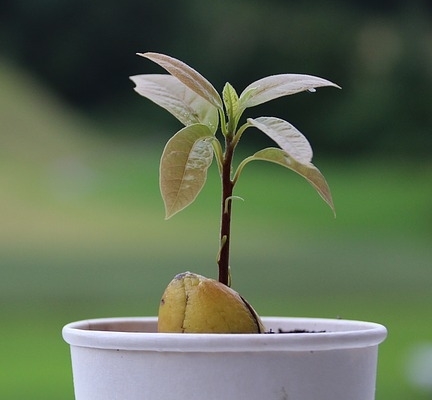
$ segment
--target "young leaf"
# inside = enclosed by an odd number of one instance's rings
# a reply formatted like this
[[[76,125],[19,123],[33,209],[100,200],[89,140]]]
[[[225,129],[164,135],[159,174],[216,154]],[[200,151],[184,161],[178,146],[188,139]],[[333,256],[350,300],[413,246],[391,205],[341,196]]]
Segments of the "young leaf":
[[[254,126],[263,132],[272,139],[291,157],[295,159],[302,164],[306,164],[310,162],[313,154],[312,149],[307,139],[291,124],[281,119],[273,117],[260,117],[255,119],[249,118],[248,123]]]
[[[245,108],[252,107],[269,101],[284,96],[289,95],[308,90],[313,91],[315,88],[327,86],[341,87],[327,80],[315,76],[299,74],[280,74],[266,77],[256,81],[246,87],[240,96],[240,103]]]
[[[238,167],[242,169],[246,163],[256,160],[260,160],[272,162],[283,166],[290,169],[305,178],[316,190],[323,199],[330,207],[335,214],[335,210],[330,189],[324,177],[321,173],[312,163],[302,164],[281,149],[275,148],[266,148],[245,159],[241,166]]]
[[[227,115],[228,115],[232,130],[234,130],[236,126],[241,113],[239,109],[239,99],[237,94],[235,90],[232,85],[227,82],[223,90],[223,99],[225,106]]]
[[[165,205],[166,220],[192,203],[198,195],[205,183],[207,176],[207,171],[212,162],[213,156],[213,148],[210,139],[214,140],[213,134],[206,125],[200,124],[194,124],[186,127],[176,133],[167,143],[162,154],[160,166],[160,187],[163,200]]]
[[[214,134],[218,125],[219,117],[217,108],[195,92],[190,89],[180,81],[172,75],[162,74],[143,74],[129,77],[137,86],[133,89],[141,95],[147,98],[168,111],[186,126],[193,124],[200,123],[206,124]]]
[[[211,83],[199,73],[184,62],[163,54],[150,52],[138,53],[138,55],[149,59],[159,65],[182,82],[193,91],[205,99],[218,108],[222,110],[222,101],[218,93]]]

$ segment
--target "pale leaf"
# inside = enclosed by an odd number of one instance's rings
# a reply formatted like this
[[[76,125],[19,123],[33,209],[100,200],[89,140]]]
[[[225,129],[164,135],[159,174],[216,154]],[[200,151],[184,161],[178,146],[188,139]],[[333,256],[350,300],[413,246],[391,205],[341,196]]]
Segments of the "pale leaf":
[[[207,171],[212,162],[213,156],[213,148],[210,139],[214,138],[213,134],[206,125],[200,124],[196,124],[185,127],[174,135],[167,143],[162,154],[160,166],[160,187],[162,196],[165,206],[166,217],[167,219],[188,206],[195,200],[205,183],[207,176]]]
[[[214,134],[216,132],[219,118],[217,108],[193,91],[172,75],[162,74],[143,74],[129,77],[137,86],[133,89],[141,95],[147,98],[168,111],[186,126],[193,124],[200,123],[206,124]]]
[[[172,57],[163,54],[151,52],[144,53],[138,53],[138,55],[149,59],[159,65],[182,82],[193,91],[205,99],[218,108],[222,110],[222,101],[218,93],[211,83],[199,73],[185,63]]]
[[[280,97],[293,94],[307,90],[312,91],[319,87],[330,86],[340,88],[338,85],[325,79],[309,75],[299,74],[280,74],[266,77],[256,81],[246,87],[240,96],[240,103],[245,108],[252,107]]]
[[[255,119],[249,118],[248,122],[255,127],[260,130],[272,139],[288,154],[299,162],[305,164],[310,162],[313,154],[312,149],[308,141],[303,134],[302,134],[291,124],[281,119],[273,117],[260,117]]]
[[[281,149],[275,148],[266,148],[256,153],[247,159],[247,161],[260,160],[272,162],[283,166],[290,169],[305,178],[316,190],[323,199],[330,207],[335,212],[334,206],[330,189],[324,177],[318,169],[311,163],[303,164],[291,157]]]

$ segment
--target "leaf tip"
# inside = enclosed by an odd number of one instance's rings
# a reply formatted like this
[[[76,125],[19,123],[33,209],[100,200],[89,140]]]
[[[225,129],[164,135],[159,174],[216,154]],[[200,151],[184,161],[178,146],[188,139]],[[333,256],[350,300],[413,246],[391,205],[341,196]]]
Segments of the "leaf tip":
[[[158,54],[159,53],[149,52],[142,52],[144,53],[137,52],[136,55],[138,55],[138,56],[152,60],[152,56],[154,56]]]
[[[343,88],[339,85],[331,81],[328,81],[329,85],[330,86],[334,87],[338,89],[342,89]]]
[[[179,211],[173,211],[173,210],[169,208],[168,204],[164,201],[165,205],[165,214],[164,219],[165,221],[170,219]]]
[[[135,84],[135,88],[137,86],[136,77],[136,75],[133,75],[128,77],[129,79],[130,80]]]
[[[335,220],[336,218],[336,210],[333,204],[333,202],[330,206],[333,213],[333,216]]]
[[[322,196],[324,195],[320,193],[320,194],[323,199],[327,204],[330,208],[333,214],[333,217],[336,218],[336,210],[333,201],[330,191],[329,192],[326,196]]]

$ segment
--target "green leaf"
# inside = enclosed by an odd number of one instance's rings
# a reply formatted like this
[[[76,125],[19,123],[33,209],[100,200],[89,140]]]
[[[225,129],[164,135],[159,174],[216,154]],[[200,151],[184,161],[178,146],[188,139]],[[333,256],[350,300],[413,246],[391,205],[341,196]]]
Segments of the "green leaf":
[[[249,161],[262,160],[278,164],[290,169],[305,178],[315,189],[332,210],[335,214],[335,210],[330,189],[324,177],[321,173],[312,163],[302,164],[282,150],[277,148],[266,148],[245,159],[241,167],[242,169]]]
[[[167,219],[188,206],[195,200],[205,183],[207,176],[207,171],[212,162],[213,156],[213,147],[211,143],[214,138],[213,134],[206,125],[200,124],[195,124],[186,127],[176,133],[167,143],[162,154],[160,166],[160,187],[163,200],[165,205],[166,219]]]
[[[217,108],[195,92],[190,89],[180,81],[172,75],[162,74],[143,74],[129,77],[137,86],[133,89],[141,95],[147,98],[168,111],[186,126],[198,123],[202,123],[207,125],[214,134],[218,125],[219,117]]]
[[[150,52],[144,53],[136,53],[140,56],[147,58],[156,63],[166,70],[172,75],[182,82],[193,91],[208,101],[219,109],[223,108],[221,99],[218,93],[211,83],[199,73],[184,62],[163,54]]]
[[[255,119],[249,118],[247,122],[260,130],[272,139],[291,157],[301,163],[306,164],[312,160],[312,149],[307,139],[291,124],[281,119],[273,117],[260,117]]]
[[[229,120],[232,125],[231,128],[233,132],[236,127],[238,121],[241,115],[241,111],[239,108],[239,99],[237,94],[235,90],[232,85],[227,82],[223,90],[223,99]]]
[[[329,81],[315,76],[299,74],[280,74],[266,77],[256,81],[246,87],[240,96],[240,104],[245,108],[252,107],[280,97],[293,94],[304,91],[315,91],[315,89],[319,87],[330,86],[341,88],[337,85]]]

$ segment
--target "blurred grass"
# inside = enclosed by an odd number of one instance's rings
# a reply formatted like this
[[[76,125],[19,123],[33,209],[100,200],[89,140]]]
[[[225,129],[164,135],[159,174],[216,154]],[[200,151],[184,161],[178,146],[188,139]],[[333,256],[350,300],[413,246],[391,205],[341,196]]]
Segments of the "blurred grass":
[[[208,183],[194,205],[169,221],[163,221],[163,209],[158,190],[158,160],[163,144],[153,140],[154,134],[144,130],[142,143],[120,143],[101,138],[97,129],[60,104],[28,77],[2,63],[0,73],[5,82],[0,98],[1,141],[0,146],[0,293],[2,329],[2,356],[0,360],[0,399],[73,399],[68,349],[60,334],[62,325],[73,320],[94,317],[156,314],[160,295],[168,281],[178,272],[189,270],[215,277],[219,221],[219,190],[216,167],[211,169]],[[413,161],[363,160],[323,160],[317,153],[316,162],[332,187],[337,213],[336,219],[314,191],[298,176],[277,166],[254,163],[245,169],[236,194],[245,199],[234,204],[232,264],[234,285],[262,315],[319,316],[369,320],[382,323],[389,328],[389,337],[380,348],[377,400],[427,399],[427,395],[412,387],[406,379],[404,365],[410,350],[416,343],[432,340],[430,314],[432,278],[430,241],[432,233],[431,181],[432,165]]]

